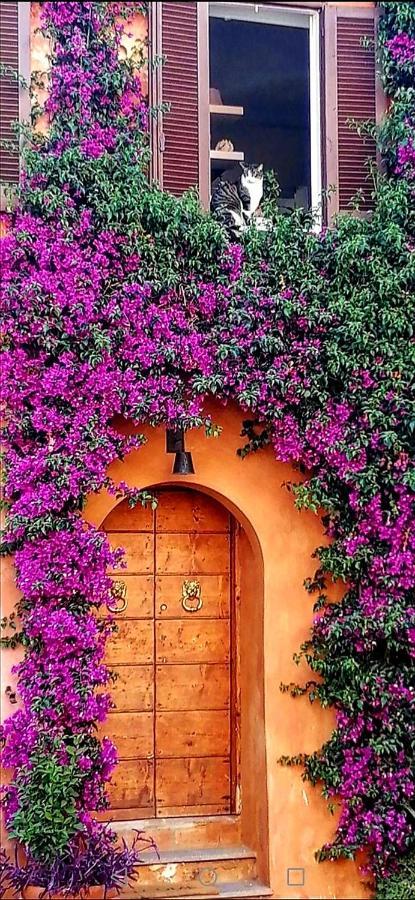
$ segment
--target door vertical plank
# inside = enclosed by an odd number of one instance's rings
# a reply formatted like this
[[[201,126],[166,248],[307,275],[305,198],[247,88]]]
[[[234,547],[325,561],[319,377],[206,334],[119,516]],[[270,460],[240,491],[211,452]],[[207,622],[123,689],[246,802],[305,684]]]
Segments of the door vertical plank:
[[[130,820],[155,816],[154,769],[154,545],[154,512],[150,508],[136,507],[131,509],[124,500],[109,515],[104,524],[111,546],[124,548],[126,567],[112,573],[113,581],[122,581],[125,586],[125,607],[114,613],[116,630],[107,643],[106,660],[113,674],[114,682],[110,687],[114,708],[100,728],[101,735],[107,735],[116,745],[120,759],[111,779],[109,790],[110,811],[99,815],[100,819]]]
[[[194,815],[229,813],[231,809],[231,612],[232,600],[230,526],[230,515],[210,498],[199,499],[195,491],[183,492],[182,502],[177,492],[161,496],[156,515],[155,548],[156,552],[155,639],[156,673],[155,803],[157,816]],[[190,611],[182,604],[183,584],[187,579],[199,582],[201,605]]]

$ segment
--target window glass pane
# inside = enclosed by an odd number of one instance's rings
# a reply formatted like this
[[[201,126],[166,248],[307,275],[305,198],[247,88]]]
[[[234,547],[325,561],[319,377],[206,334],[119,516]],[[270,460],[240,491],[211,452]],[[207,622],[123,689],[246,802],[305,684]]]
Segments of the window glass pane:
[[[305,206],[311,203],[310,147],[310,88],[309,27],[296,27],[235,19],[227,20],[211,15],[210,22],[210,103],[243,107],[243,115],[211,115],[211,149],[215,149],[220,142],[230,142],[226,146],[243,153],[245,162],[263,163],[266,170],[274,170],[281,189],[281,205]],[[212,164],[212,178],[236,163],[217,159]]]

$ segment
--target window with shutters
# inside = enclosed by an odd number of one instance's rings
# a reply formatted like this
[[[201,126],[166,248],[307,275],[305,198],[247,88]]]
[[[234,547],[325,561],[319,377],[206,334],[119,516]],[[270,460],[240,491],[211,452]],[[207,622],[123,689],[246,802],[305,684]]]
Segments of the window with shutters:
[[[19,139],[15,124],[29,117],[29,102],[28,91],[19,82],[17,74],[27,83],[30,77],[30,46],[29,42],[30,24],[30,2],[6,2],[2,1],[0,5],[0,173],[1,206],[5,206],[5,188],[17,184],[19,177]]]
[[[295,2],[240,3],[168,2],[150,4],[152,53],[164,56],[164,64],[154,71],[152,97],[155,104],[166,104],[166,110],[157,116],[153,137],[153,175],[164,188],[178,195],[192,186],[197,186],[203,205],[209,205],[211,179],[242,158],[274,170],[281,187],[280,206],[319,205],[323,194],[324,213],[328,220],[334,212],[350,210],[353,196],[362,192],[361,210],[368,211],[372,203],[367,161],[376,157],[374,141],[350,128],[350,120],[380,120],[385,103],[376,81],[374,45],[376,14],[375,2]]]
[[[280,188],[279,206],[285,210],[300,207],[318,206],[321,196],[320,68],[319,61],[319,13],[314,11],[273,8],[249,4],[211,3],[209,11],[210,83],[210,150],[211,180],[240,162],[262,164],[265,170],[274,172]]]
[[[197,186],[202,203],[208,207],[211,178],[243,155],[246,161],[265,162],[265,168],[274,168],[281,187],[281,206],[318,204],[322,188],[335,187],[327,206],[328,214],[349,209],[352,196],[363,191],[362,210],[371,208],[367,160],[375,157],[375,142],[358,134],[349,127],[349,120],[380,120],[385,101],[376,84],[374,41],[376,17],[375,2],[315,2],[215,3],[168,0],[149,4],[151,54],[164,57],[164,65],[150,69],[152,104],[163,107],[154,119],[152,139],[153,157],[152,173],[163,188],[178,195],[190,187]],[[12,186],[19,178],[19,153],[12,122],[29,118],[29,97],[9,72],[16,69],[27,81],[30,76],[30,2],[0,0],[0,61],[8,70],[0,75],[0,183]],[[222,142],[235,157],[224,160],[216,146]],[[10,141],[14,139],[16,147],[10,152]]]

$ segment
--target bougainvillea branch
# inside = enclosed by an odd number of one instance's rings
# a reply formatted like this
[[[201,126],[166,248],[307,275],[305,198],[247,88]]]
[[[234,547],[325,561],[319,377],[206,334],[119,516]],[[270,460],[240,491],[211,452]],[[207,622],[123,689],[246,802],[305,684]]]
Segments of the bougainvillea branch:
[[[24,660],[15,667],[21,706],[4,725],[3,763],[14,773],[3,799],[9,828],[26,849],[30,865],[43,866],[44,884],[67,885],[71,860],[79,860],[79,842],[94,854],[109,836],[93,815],[106,806],[105,785],[116,761],[115,748],[95,732],[110,706],[104,642],[112,626],[102,614],[112,594],[108,570],[123,561],[109,550],[106,535],[86,525],[81,514],[88,493],[105,489],[123,493],[134,503],[141,498],[108,480],[108,465],[142,443],[141,435],[127,436],[116,425],[120,415],[137,426],[181,421],[185,427],[210,426],[203,413],[205,396],[238,402],[245,419],[243,455],[271,442],[277,458],[291,462],[302,472],[301,484],[291,486],[298,506],[321,511],[330,545],[317,549],[318,570],[306,587],[317,592],[313,632],[301,651],[318,677],[309,682],[310,698],[335,708],[337,725],[329,742],[305,760],[305,778],[322,782],[325,795],[342,806],[335,836],[320,852],[320,858],[348,857],[365,847],[376,878],[387,875],[414,846],[414,750],[413,693],[415,550],[414,505],[414,311],[415,185],[410,136],[414,26],[411,4],[387,3],[381,33],[385,84],[394,104],[380,137],[389,174],[378,178],[372,219],[346,216],[317,235],[309,215],[298,211],[288,220],[269,205],[270,230],[247,232],[242,245],[227,245],[219,226],[201,210],[194,193],[177,199],[148,184],[148,114],[134,60],[118,55],[123,26],[138,4],[43,3],[43,26],[52,43],[52,66],[46,110],[51,124],[46,137],[35,136],[26,151],[23,185],[10,232],[3,242],[5,343],[3,359],[8,520],[4,548],[15,555]],[[349,585],[341,603],[330,604],[325,585],[333,577]],[[63,785],[68,802],[59,820]]]

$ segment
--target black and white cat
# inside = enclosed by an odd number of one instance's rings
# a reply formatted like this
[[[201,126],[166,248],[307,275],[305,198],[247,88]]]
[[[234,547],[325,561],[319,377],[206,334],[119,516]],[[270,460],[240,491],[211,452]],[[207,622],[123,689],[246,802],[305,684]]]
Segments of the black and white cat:
[[[237,166],[222,173],[212,184],[211,210],[216,218],[223,226],[231,237],[237,238],[249,223],[252,216],[259,206],[263,193],[263,165],[247,164],[240,162]]]

